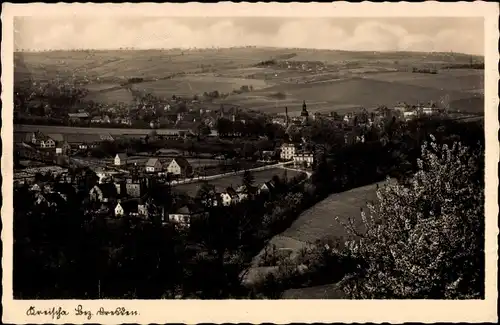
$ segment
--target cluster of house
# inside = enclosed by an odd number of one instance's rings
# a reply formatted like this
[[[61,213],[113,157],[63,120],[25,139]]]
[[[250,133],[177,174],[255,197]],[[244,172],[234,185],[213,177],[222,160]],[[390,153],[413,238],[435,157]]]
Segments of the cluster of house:
[[[175,176],[186,177],[192,175],[193,169],[188,160],[183,157],[176,157],[174,158],[163,159],[157,158],[149,158],[144,167],[144,172],[147,174],[157,174],[161,176],[163,175],[170,174]],[[114,159],[114,166],[128,166],[128,157],[126,153],[118,153]],[[106,171],[98,171],[97,173],[100,178],[103,178],[107,176]]]
[[[236,204],[241,202],[249,198],[250,196],[268,193],[272,193],[276,189],[276,185],[273,180],[265,182],[260,185],[247,189],[245,185],[241,185],[235,189],[232,185],[220,191],[216,191],[211,193],[206,197],[202,199],[201,204],[204,206],[228,206]]]
[[[148,190],[154,180],[148,178],[131,176],[116,175],[112,179],[108,179],[106,182],[98,183],[92,187],[88,192],[89,211],[91,211],[97,215],[108,216],[112,216],[118,218],[126,216],[131,217],[136,217],[144,220],[149,221],[153,215],[160,218],[163,223],[170,222],[175,222],[188,227],[191,219],[203,213],[203,207],[190,202],[176,202],[171,210],[166,212],[164,206],[155,206],[149,195]],[[38,180],[29,183],[29,190],[35,194],[35,204],[45,204],[49,206],[56,206],[64,201],[67,201],[69,196],[85,190],[85,184],[87,176],[85,173],[75,176],[71,176],[63,172],[57,180],[51,179],[47,181]]]
[[[300,145],[293,143],[284,143],[280,148],[280,156],[281,160],[286,161],[293,161],[293,164],[297,167],[302,167],[309,168],[313,167],[315,158],[314,152],[301,147]]]
[[[280,61],[275,64],[279,67],[279,68],[291,70],[297,70],[307,72],[315,71],[316,72],[320,72],[327,69],[327,67],[324,63],[319,61],[315,62],[311,61],[298,61],[287,60],[283,61]]]
[[[344,123],[346,125],[358,124],[370,126],[377,122],[383,117],[383,113],[379,110],[374,110],[369,114],[365,114],[364,118],[359,118],[363,116],[352,112],[341,115],[331,112],[327,114],[323,114],[319,112],[312,113],[312,120],[327,120],[340,123]],[[395,115],[401,117],[405,120],[409,120],[423,115],[426,116],[437,114],[442,111],[433,101],[426,104],[419,103],[415,105],[411,105],[405,102],[402,102],[395,105],[392,110]],[[288,117],[288,110],[285,106],[285,114],[272,117],[272,123],[281,125],[286,128],[293,125],[297,126],[307,124],[309,115],[307,111],[305,101],[300,116]]]
[[[120,124],[128,126],[132,126],[132,121],[130,117],[123,117],[119,116],[112,118],[109,117],[109,115],[103,115],[101,116],[93,116],[90,121],[93,124],[112,124],[110,123],[116,124]]]
[[[141,135],[136,134],[130,135],[123,134],[115,137],[108,133],[71,134],[71,133],[62,134],[52,133],[45,134],[39,131],[28,133],[22,133],[14,132],[15,143],[22,143],[30,145],[35,149],[47,151],[53,151],[57,155],[68,155],[73,150],[85,150],[94,148],[104,141],[112,142],[118,139],[130,138],[139,139],[143,139],[147,136],[145,134]],[[170,139],[186,138],[195,136],[191,130],[187,129],[164,129],[152,131],[155,135],[148,135],[151,141],[155,137]],[[209,136],[217,136],[217,132],[212,131]]]
[[[199,100],[193,100],[189,102],[184,101],[178,97],[170,102],[165,104],[148,105],[144,104],[133,109],[126,109],[122,107],[104,107],[99,110],[101,114],[91,116],[88,112],[81,110],[77,113],[68,113],[69,121],[82,122],[86,121],[92,124],[120,124],[126,126],[131,126],[134,118],[142,119],[140,117],[145,114],[155,117],[150,124],[151,128],[156,128],[159,124],[169,125],[173,124],[177,125],[186,124],[188,125],[193,123],[202,122],[211,128],[215,127],[219,118],[226,118],[233,121],[240,120],[238,112],[233,108],[225,110],[223,106],[219,109],[214,109],[202,107]],[[183,103],[186,107],[182,111],[177,107]],[[138,114],[131,113],[132,111]]]
[[[419,103],[415,105],[411,105],[405,102],[401,102],[394,107],[394,111],[400,114],[406,120],[410,120],[415,118],[419,116],[428,116],[437,114],[443,110],[439,109],[435,103],[431,102],[424,104]]]
[[[50,150],[54,150],[55,153],[59,155],[67,155],[71,149],[87,149],[92,148],[104,141],[114,141],[114,138],[109,134],[104,133],[96,134],[58,134],[54,133],[50,134],[45,134],[39,131],[25,134],[24,138],[19,141],[30,145],[37,149]]]

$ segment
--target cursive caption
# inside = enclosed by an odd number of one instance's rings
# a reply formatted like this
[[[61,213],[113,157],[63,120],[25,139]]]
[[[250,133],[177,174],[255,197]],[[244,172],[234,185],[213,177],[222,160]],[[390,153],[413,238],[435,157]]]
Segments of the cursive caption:
[[[102,307],[95,309],[84,308],[82,305],[78,305],[77,307],[72,310],[68,310],[62,307],[53,307],[46,309],[38,309],[34,306],[30,306],[27,310],[26,313],[27,316],[49,316],[53,319],[60,319],[71,315],[83,317],[90,321],[94,316],[137,316],[140,314],[135,310],[128,310],[123,307],[117,307],[114,309],[106,309]]]

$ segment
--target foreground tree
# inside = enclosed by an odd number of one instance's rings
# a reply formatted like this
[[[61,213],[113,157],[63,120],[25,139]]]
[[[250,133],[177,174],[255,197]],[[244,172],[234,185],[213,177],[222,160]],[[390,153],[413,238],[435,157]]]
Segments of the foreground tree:
[[[346,244],[348,253],[363,260],[357,272],[343,285],[346,292],[351,298],[402,298],[467,299],[484,297],[484,183],[481,176],[483,150],[475,153],[459,143],[455,143],[450,149],[447,145],[439,146],[433,142],[429,145],[424,143],[417,173],[405,183],[389,183],[378,190],[379,203],[371,206],[368,214],[361,213],[365,230],[360,233],[351,223],[345,226],[357,239]]]

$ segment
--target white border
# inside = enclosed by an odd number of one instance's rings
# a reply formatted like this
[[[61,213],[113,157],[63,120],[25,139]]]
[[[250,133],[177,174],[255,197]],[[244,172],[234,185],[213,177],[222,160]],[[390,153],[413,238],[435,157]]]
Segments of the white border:
[[[411,322],[497,322],[496,304],[497,298],[497,254],[498,216],[497,193],[498,184],[497,167],[499,152],[497,139],[498,125],[497,112],[498,102],[497,89],[498,73],[497,68],[498,54],[496,45],[498,41],[498,6],[493,3],[476,2],[470,3],[439,3],[435,2],[415,3],[356,3],[336,2],[331,4],[263,3],[252,4],[223,2],[215,4],[188,3],[184,4],[47,4],[38,3],[13,5],[2,3],[2,100],[3,106],[1,131],[3,146],[1,163],[3,204],[1,212],[3,225],[2,237],[3,245],[3,322],[8,323],[138,323],[191,323],[210,322],[215,323],[232,322],[271,323],[312,322],[389,322],[394,323]],[[236,17],[240,16],[323,17],[485,17],[485,105],[486,167],[486,299],[473,301],[387,300],[383,301],[319,300],[290,300],[268,301],[230,300],[220,301],[100,300],[88,301],[66,300],[38,301],[13,301],[12,296],[12,158],[13,112],[8,107],[12,105],[13,53],[13,16],[65,16],[69,15],[90,16],[132,16],[138,14],[146,16],[157,16],[188,17],[203,16]],[[48,317],[26,317],[26,311],[31,304],[41,308],[62,306],[71,312],[78,304],[94,309],[102,306],[113,309],[119,306],[138,311],[140,316],[130,317],[93,317],[90,321],[74,316],[65,317],[59,320]]]

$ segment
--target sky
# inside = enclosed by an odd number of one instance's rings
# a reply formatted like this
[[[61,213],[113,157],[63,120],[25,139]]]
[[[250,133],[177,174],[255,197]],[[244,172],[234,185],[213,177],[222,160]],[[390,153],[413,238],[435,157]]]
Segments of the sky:
[[[144,49],[167,48],[196,48],[255,46],[326,49],[360,51],[390,51],[455,52],[477,55],[484,55],[484,30],[482,18],[465,17],[449,18],[445,17],[385,18],[300,18],[246,17],[228,18],[218,17],[145,17],[115,18],[111,17],[81,18],[77,16],[64,18],[16,17],[14,23],[15,34],[14,41],[17,50],[95,49],[108,49],[131,48]]]

